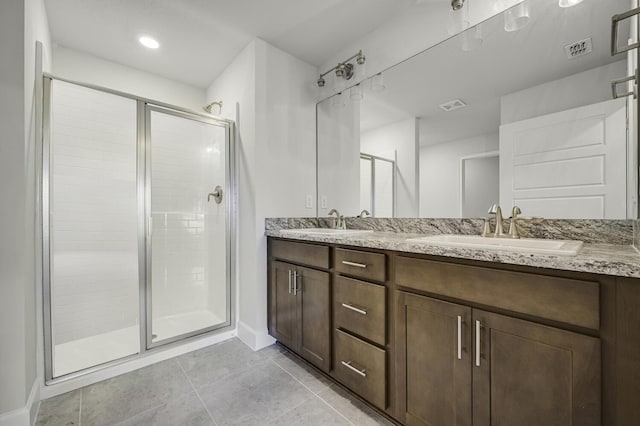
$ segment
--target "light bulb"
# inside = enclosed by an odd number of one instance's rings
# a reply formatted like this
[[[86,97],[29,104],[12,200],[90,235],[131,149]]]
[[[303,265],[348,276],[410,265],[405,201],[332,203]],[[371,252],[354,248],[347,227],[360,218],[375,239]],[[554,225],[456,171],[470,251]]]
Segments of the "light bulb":
[[[559,0],[558,4],[559,6],[560,7],[565,8],[574,6],[582,2],[584,0]]]
[[[470,51],[474,50],[478,48],[482,45],[483,41],[482,32],[482,27],[480,24],[465,31],[462,36],[462,51]]]
[[[512,7],[504,12],[504,18],[505,22],[504,27],[505,31],[510,32],[518,31],[525,27],[528,23],[530,19],[530,15],[529,0],[525,0],[520,3]]]
[[[144,46],[151,49],[156,49],[160,46],[158,41],[151,37],[147,36],[142,36],[137,40]]]
[[[353,86],[350,90],[350,99],[354,101],[359,101],[363,99],[363,95],[362,88],[360,84]]]
[[[374,91],[383,91],[386,87],[384,83],[384,78],[382,73],[379,73],[372,77],[371,85],[371,89]]]

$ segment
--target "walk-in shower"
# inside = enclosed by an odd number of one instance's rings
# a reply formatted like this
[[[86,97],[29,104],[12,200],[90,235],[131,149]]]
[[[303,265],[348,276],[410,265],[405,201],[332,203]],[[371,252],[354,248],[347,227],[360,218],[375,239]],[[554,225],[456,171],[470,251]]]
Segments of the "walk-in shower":
[[[47,76],[44,81],[42,198],[44,295],[45,369],[47,381],[51,382],[173,342],[231,325],[231,276],[232,206],[228,195],[234,193],[233,172],[233,122],[108,90],[61,80]]]

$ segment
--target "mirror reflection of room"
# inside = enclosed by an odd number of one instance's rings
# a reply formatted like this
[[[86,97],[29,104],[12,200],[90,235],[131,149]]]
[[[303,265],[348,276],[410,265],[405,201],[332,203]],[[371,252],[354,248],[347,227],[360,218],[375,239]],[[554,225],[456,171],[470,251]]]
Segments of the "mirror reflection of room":
[[[611,81],[628,75],[635,59],[610,55],[610,17],[627,4],[624,0],[591,3],[589,8],[559,8],[556,2],[527,1],[403,62],[366,81],[318,104],[318,214],[323,217],[330,208],[337,208],[347,216],[355,216],[365,209],[375,217],[484,217],[490,205],[498,202],[506,212],[519,205],[525,217],[580,219],[622,219],[636,215],[637,157],[636,136],[628,132],[626,121],[632,107],[627,98],[612,99]]]

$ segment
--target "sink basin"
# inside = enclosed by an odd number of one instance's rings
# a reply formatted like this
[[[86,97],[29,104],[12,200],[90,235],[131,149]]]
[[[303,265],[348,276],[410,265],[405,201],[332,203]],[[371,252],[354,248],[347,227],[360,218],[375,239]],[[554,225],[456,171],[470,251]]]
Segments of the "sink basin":
[[[322,235],[326,236],[337,235],[342,236],[347,235],[351,235],[364,234],[374,232],[371,230],[343,229],[321,228],[302,228],[298,229],[288,229],[280,231],[285,234],[301,234]]]
[[[473,235],[435,235],[431,236],[408,239],[407,242],[412,243],[419,243],[439,246],[484,249],[488,249],[540,254],[574,256],[577,255],[583,244],[583,241],[567,240],[559,240],[541,239],[523,238],[519,239],[503,238],[484,237]]]

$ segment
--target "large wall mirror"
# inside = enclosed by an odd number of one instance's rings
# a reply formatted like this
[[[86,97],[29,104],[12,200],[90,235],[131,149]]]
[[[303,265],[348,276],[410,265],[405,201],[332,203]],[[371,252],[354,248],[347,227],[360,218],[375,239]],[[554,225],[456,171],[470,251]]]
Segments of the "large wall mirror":
[[[637,101],[628,96],[613,100],[611,82],[634,73],[637,53],[610,55],[611,17],[630,8],[629,0],[586,0],[573,7],[561,8],[555,0],[528,0],[423,52],[344,92],[324,100],[317,105],[318,215],[323,217],[334,207],[346,216],[354,216],[366,209],[376,217],[484,217],[490,205],[498,202],[506,212],[517,204],[527,217],[580,219],[620,219],[637,217]],[[631,22],[619,29],[620,34],[631,34]]]

